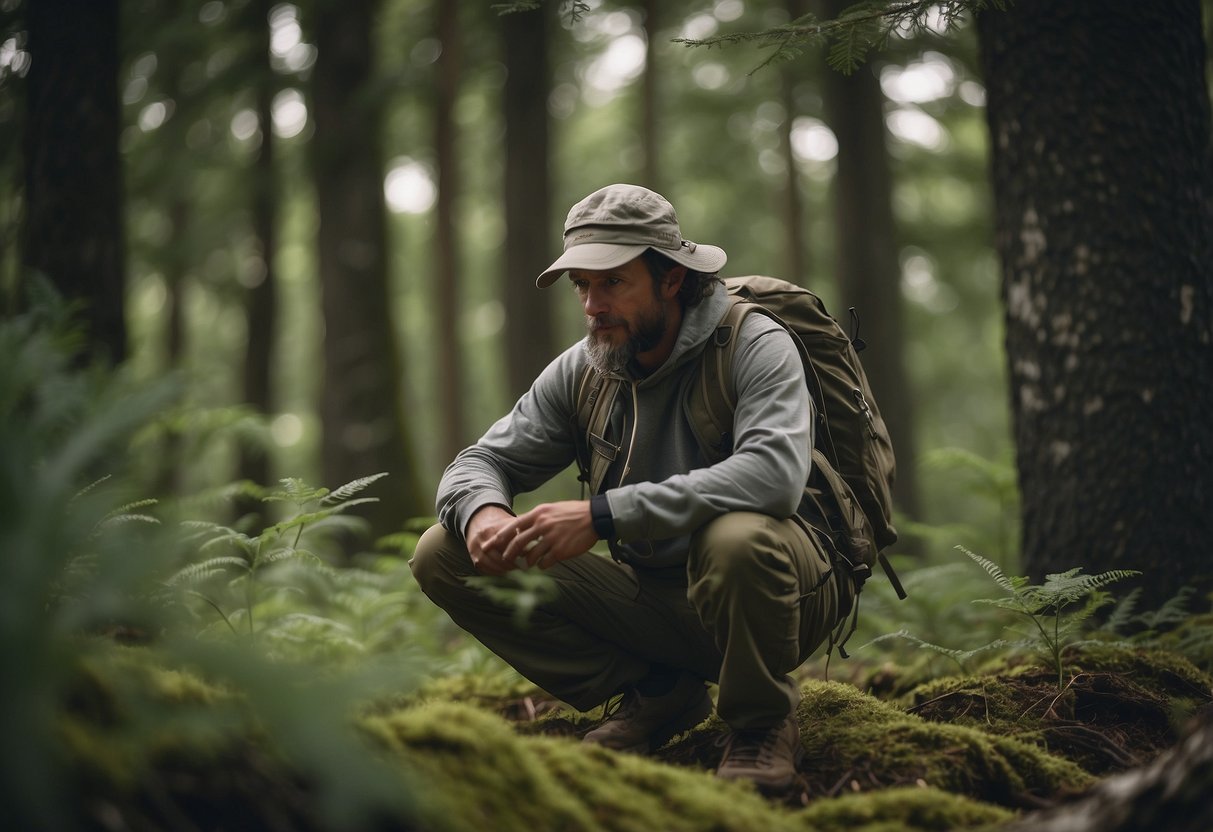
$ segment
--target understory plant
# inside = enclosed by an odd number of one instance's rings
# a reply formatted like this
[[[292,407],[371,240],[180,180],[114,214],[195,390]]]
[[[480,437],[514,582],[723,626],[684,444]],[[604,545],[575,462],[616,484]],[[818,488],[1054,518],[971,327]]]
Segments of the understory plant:
[[[1007,576],[998,564],[961,546],[955,547],[980,566],[1006,594],[998,597],[972,599],[973,604],[993,606],[1027,620],[1027,629],[1011,628],[1017,637],[1009,639],[998,638],[969,649],[948,648],[918,637],[904,629],[878,637],[867,644],[893,639],[902,639],[951,659],[964,671],[969,660],[982,653],[998,650],[1028,649],[1037,652],[1050,670],[1055,673],[1059,690],[1065,687],[1063,655],[1066,648],[1080,643],[1092,628],[1092,617],[1098,610],[1113,602],[1103,587],[1141,574],[1133,570],[1112,570],[1095,575],[1084,575],[1080,566],[1059,573],[1048,574],[1042,584],[1032,584],[1026,576]]]
[[[258,637],[257,609],[267,590],[266,577],[286,565],[302,565],[309,571],[335,575],[317,552],[315,536],[329,530],[357,525],[357,519],[339,516],[355,506],[376,502],[378,498],[357,495],[388,474],[379,473],[352,481],[334,490],[312,486],[297,478],[282,479],[280,488],[261,495],[262,502],[287,504],[293,508],[289,516],[253,535],[228,526],[206,520],[186,520],[182,522],[187,546],[197,546],[197,555],[203,558],[183,566],[168,580],[168,584],[203,602],[227,627],[233,635],[245,635],[254,640]]]

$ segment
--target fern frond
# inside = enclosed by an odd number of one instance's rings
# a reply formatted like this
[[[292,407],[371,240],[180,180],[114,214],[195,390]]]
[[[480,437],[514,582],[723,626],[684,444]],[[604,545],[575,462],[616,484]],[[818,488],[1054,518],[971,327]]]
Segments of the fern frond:
[[[263,497],[263,501],[270,502],[278,501],[287,502],[293,502],[301,505],[311,501],[321,499],[329,493],[329,489],[322,487],[313,487],[300,478],[286,478],[279,480],[283,487],[279,490],[270,493]]]
[[[1158,610],[1142,613],[1135,620],[1140,622],[1150,629],[1155,630],[1163,629],[1178,624],[1190,615],[1187,606],[1194,592],[1193,587],[1182,587],[1176,595],[1166,601]]]
[[[191,542],[200,538],[209,533],[222,536],[231,536],[240,534],[233,529],[210,521],[194,520],[181,521],[180,526],[190,532],[184,539]]]
[[[372,484],[389,475],[386,471],[357,479],[339,487],[322,498],[321,503],[327,505],[344,501],[367,488]]]
[[[97,530],[108,529],[120,525],[133,522],[138,523],[143,523],[151,525],[159,525],[161,521],[157,518],[148,515],[138,514],[121,514],[104,518],[97,526]]]
[[[378,502],[380,498],[370,497],[350,500],[315,511],[302,513],[276,524],[268,529],[267,533],[279,535],[286,531],[297,527],[311,525],[339,514],[349,509],[360,505]]]
[[[1134,613],[1142,592],[1141,586],[1131,591],[1119,601],[1115,603],[1114,607],[1103,625],[1103,629],[1111,633],[1120,634],[1135,620]]]
[[[159,500],[152,498],[147,498],[128,503],[113,510],[106,515],[107,519],[110,517],[131,512],[140,509],[155,506],[159,504]]]
[[[106,474],[82,488],[73,495],[70,501],[73,503],[86,495],[102,484],[111,479],[112,475]]]
[[[1000,586],[1010,593],[1016,594],[1022,585],[1007,577],[996,563],[973,552],[963,546],[954,547],[961,551],[985,570],[990,577]]]
[[[206,540],[199,548],[200,553],[224,544],[229,544],[243,552],[251,559],[255,554],[257,546],[257,538],[250,538],[244,534],[236,531]]]
[[[1002,639],[998,639],[971,649],[963,650],[945,647],[922,639],[914,635],[907,630],[903,629],[896,632],[881,635],[862,645],[858,649],[892,639],[899,639],[908,641],[920,648],[939,654],[955,661],[963,668],[965,662],[984,652],[1022,645],[1022,642],[1012,642]]]
[[[232,557],[218,557],[184,567],[168,579],[167,583],[171,586],[202,583],[219,574],[226,574],[230,566],[247,571],[248,565],[243,559]]]
[[[289,560],[293,560],[308,563],[321,563],[321,559],[311,551],[304,549],[299,549],[292,547],[285,547],[271,551],[261,557],[261,562],[266,564],[277,563]]]

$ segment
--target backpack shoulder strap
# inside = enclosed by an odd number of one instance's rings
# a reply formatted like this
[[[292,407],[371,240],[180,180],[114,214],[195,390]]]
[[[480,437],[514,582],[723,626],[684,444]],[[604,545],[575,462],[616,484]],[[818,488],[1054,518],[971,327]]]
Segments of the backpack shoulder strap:
[[[705,347],[700,362],[700,371],[686,403],[688,420],[701,450],[710,462],[722,460],[731,453],[733,442],[733,416],[736,405],[736,395],[732,378],[733,362],[738,343],[737,334],[746,315],[758,307],[735,296],[730,298],[730,305]]]
[[[576,401],[577,435],[579,440],[578,463],[581,481],[589,490],[590,495],[598,494],[608,469],[620,451],[620,447],[604,438],[611,410],[620,387],[620,381],[595,371],[592,367],[587,367],[579,383]]]

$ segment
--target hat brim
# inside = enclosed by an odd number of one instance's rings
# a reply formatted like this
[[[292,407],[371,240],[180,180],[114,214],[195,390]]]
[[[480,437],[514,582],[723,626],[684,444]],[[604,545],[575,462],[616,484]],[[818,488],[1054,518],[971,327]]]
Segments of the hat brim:
[[[705,244],[696,244],[693,248],[685,247],[671,250],[647,245],[629,245],[606,243],[583,243],[569,248],[536,279],[536,287],[547,288],[557,281],[561,275],[572,269],[595,271],[607,270],[619,267],[634,259],[650,248],[693,270],[709,274],[717,273],[727,263],[727,255],[722,248]]]

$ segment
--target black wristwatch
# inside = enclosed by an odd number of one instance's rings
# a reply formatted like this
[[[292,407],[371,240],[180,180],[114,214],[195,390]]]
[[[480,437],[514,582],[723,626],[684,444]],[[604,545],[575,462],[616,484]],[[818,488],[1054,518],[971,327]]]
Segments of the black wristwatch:
[[[600,539],[611,540],[615,534],[614,523],[609,504],[605,493],[591,497],[590,502],[591,517],[593,529]]]

